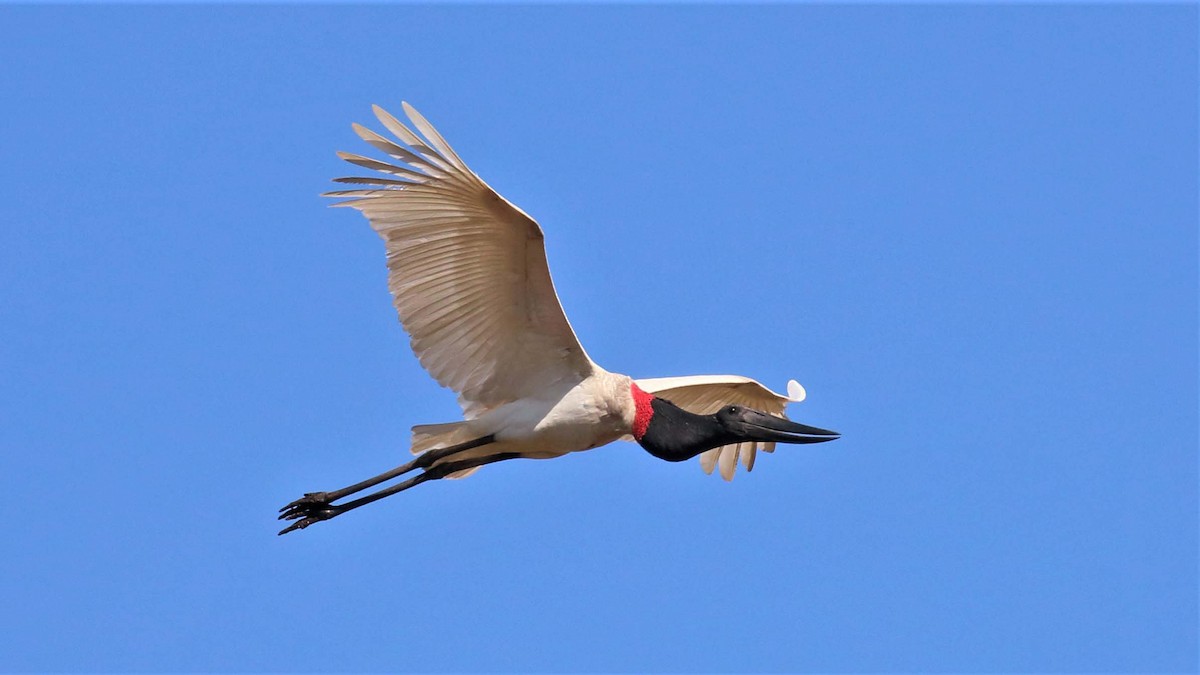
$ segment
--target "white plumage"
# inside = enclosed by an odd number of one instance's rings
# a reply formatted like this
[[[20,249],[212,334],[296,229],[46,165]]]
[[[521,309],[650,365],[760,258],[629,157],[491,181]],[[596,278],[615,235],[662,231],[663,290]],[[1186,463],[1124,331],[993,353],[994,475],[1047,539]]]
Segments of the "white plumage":
[[[502,404],[534,396],[564,385],[577,383],[593,373],[594,365],[579,343],[559,303],[548,271],[541,229],[533,219],[501,197],[468,168],[420,114],[405,103],[405,111],[429,141],[427,145],[385,110],[373,108],[381,123],[416,152],[409,151],[360,126],[353,127],[364,140],[408,166],[404,168],[341,152],[346,161],[404,178],[400,181],[374,178],[337,179],[342,182],[380,185],[377,189],[333,192],[328,195],[355,197],[338,205],[360,209],[386,244],[390,288],[397,311],[419,362],[440,384],[457,392],[468,420]]]
[[[402,107],[423,138],[377,105],[373,109],[379,120],[405,147],[355,123],[354,128],[360,137],[404,166],[348,153],[338,153],[345,161],[392,176],[346,177],[336,181],[372,187],[328,192],[327,196],[349,198],[336,205],[359,209],[386,244],[390,292],[419,363],[441,384],[457,392],[465,421],[413,427],[412,451],[417,454],[494,433],[496,444],[459,453],[438,462],[449,462],[511,450],[525,457],[546,458],[590,448],[630,436],[635,412],[627,376],[606,372],[588,357],[561,308],[548,270],[541,228],[531,217],[501,196],[471,171],[429,122],[405,102]],[[787,404],[804,400],[804,390],[793,380],[784,396],[745,376],[717,375],[643,379],[635,381],[645,392],[662,397],[691,412],[711,415],[724,405],[743,405],[782,417]],[[702,467],[710,474],[716,465],[726,480],[732,479],[739,456],[747,471],[753,468],[758,448],[771,453],[775,443],[751,441],[718,447],[700,454]]]
[[[283,507],[280,519],[295,521],[279,534],[301,529],[430,480],[467,476],[485,464],[517,458],[544,459],[598,447],[622,438],[632,438],[652,455],[673,462],[699,456],[706,473],[719,466],[723,478],[731,480],[739,460],[751,471],[759,448],[771,452],[776,442],[817,443],[837,439],[837,433],[791,422],[783,415],[786,404],[803,400],[805,391],[793,380],[784,396],[748,378],[728,375],[642,379],[609,372],[594,363],[578,341],[560,305],[548,270],[542,230],[536,222],[473,173],[425,118],[406,103],[403,108],[420,135],[377,106],[373,108],[380,122],[402,145],[355,123],[354,128],[361,138],[399,163],[392,163],[349,153],[338,153],[345,161],[384,174],[335,179],[358,188],[326,193],[346,200],[336,205],[359,209],[386,244],[390,289],[398,315],[420,364],[441,384],[457,392],[464,420],[413,426],[411,448],[416,458],[391,470],[337,491],[309,493]],[[416,475],[354,501],[338,503],[340,499],[417,470]]]

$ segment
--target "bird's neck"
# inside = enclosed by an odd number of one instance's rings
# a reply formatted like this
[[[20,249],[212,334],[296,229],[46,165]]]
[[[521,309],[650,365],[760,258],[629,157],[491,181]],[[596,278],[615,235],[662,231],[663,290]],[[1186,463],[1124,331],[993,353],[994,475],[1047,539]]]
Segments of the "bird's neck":
[[[707,450],[727,444],[733,440],[728,433],[717,421],[715,416],[699,415],[685,411],[669,401],[654,396],[643,391],[634,383],[630,386],[636,409],[633,430],[634,439],[649,453],[659,458],[674,462],[687,460]]]

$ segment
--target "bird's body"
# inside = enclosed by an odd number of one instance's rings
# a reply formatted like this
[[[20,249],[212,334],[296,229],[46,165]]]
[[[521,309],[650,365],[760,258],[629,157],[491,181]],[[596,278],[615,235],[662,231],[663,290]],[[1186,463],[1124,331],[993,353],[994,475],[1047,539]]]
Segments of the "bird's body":
[[[631,389],[632,380],[627,376],[611,373],[597,367],[595,372],[571,386],[563,383],[532,396],[502,404],[472,419],[457,423],[414,427],[413,452],[419,454],[431,449],[489,435],[495,436],[495,441],[487,446],[457,453],[439,462],[455,461],[502,452],[518,452],[525,458],[548,459],[605,445],[631,434],[636,411]]]
[[[376,106],[378,120],[406,147],[355,124],[355,131],[371,145],[401,162],[403,166],[347,153],[338,154],[351,163],[390,175],[336,179],[368,187],[328,193],[348,200],[337,204],[361,210],[385,243],[393,301],[419,362],[439,383],[457,392],[464,420],[412,427],[413,461],[361,483],[333,492],[311,493],[285,507],[281,518],[297,520],[281,534],[337,515],[431,479],[467,476],[485,464],[516,458],[547,459],[602,446],[624,437],[636,441],[654,456],[676,462],[699,455],[707,473],[719,465],[721,476],[731,479],[739,459],[750,471],[758,448],[771,452],[776,442],[811,443],[833,440],[838,434],[788,421],[782,414],[787,403],[803,400],[804,390],[793,380],[783,396],[746,377],[721,375],[638,380],[600,368],[580,345],[559,303],[550,276],[540,227],[533,219],[494,191],[466,166],[435,129],[406,103],[403,107],[422,137]],[[343,497],[420,468],[421,473],[384,490],[345,504],[333,504]]]

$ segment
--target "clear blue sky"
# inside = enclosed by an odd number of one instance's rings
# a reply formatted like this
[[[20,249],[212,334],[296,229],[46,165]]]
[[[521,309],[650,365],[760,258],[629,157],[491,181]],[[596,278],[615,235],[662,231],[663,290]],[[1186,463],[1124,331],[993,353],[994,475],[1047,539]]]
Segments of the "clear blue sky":
[[[277,671],[1185,671],[1197,668],[1197,5],[1150,6],[464,7],[0,7],[0,473],[6,486],[0,580],[0,670]],[[432,484],[296,534],[276,538],[275,509],[304,491],[343,486],[403,460],[411,424],[455,420],[457,404],[416,365],[386,293],[382,245],[356,212],[327,209],[318,194],[347,171],[334,150],[365,151],[348,126],[407,99],[424,112],[487,181],[542,222],[561,299],[590,355],[607,368],[637,376],[740,372],[778,388],[795,376],[810,392],[792,416],[845,434],[836,444],[781,448],[730,484],[623,444],[550,462],[508,462],[463,481]]]

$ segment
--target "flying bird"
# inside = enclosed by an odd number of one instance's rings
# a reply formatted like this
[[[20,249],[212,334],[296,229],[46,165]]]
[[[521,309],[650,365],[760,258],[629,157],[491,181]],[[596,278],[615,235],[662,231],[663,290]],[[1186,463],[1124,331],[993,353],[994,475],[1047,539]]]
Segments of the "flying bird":
[[[596,448],[621,439],[634,440],[653,456],[676,463],[699,455],[703,469],[732,479],[739,457],[747,472],[753,468],[757,451],[773,452],[776,443],[817,443],[838,439],[838,433],[790,421],[783,415],[787,404],[804,400],[805,390],[793,379],[782,395],[745,376],[715,375],[638,379],[605,370],[590,358],[578,340],[558,300],[548,268],[541,227],[522,210],[502,197],[473,172],[424,117],[405,102],[402,107],[419,134],[376,105],[372,110],[395,141],[355,123],[352,128],[367,143],[397,161],[392,163],[342,151],[337,154],[347,162],[383,175],[334,179],[358,188],[325,193],[344,200],[334,205],[359,209],[386,244],[390,293],[417,360],[439,384],[458,393],[463,421],[413,426],[411,446],[415,459],[372,478],[336,491],[308,493],[280,509],[280,519],[294,521],[279,534],[307,527],[430,480],[463,477],[490,463],[519,458],[547,459]],[[414,476],[350,502],[342,499],[411,472]]]

